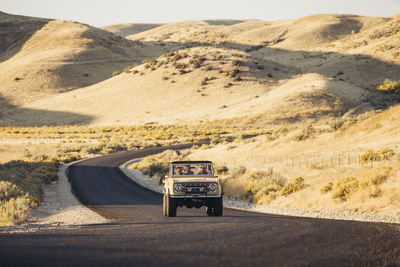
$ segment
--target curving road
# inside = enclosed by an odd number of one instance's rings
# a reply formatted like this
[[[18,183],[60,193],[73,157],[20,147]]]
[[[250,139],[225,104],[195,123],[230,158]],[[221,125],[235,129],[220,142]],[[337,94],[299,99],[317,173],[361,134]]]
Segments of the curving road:
[[[371,223],[302,218],[254,213],[225,208],[223,217],[207,217],[204,209],[191,209],[178,208],[178,215],[174,219],[162,216],[162,197],[158,194],[141,187],[123,175],[118,166],[128,160],[159,152],[166,148],[153,148],[144,150],[126,152],[82,161],[70,167],[68,173],[74,192],[81,202],[105,217],[113,219],[113,223],[101,225],[87,225],[72,229],[44,230],[32,233],[0,234],[0,266],[185,266],[316,266],[346,266],[351,265],[400,266],[400,226],[381,223]],[[172,147],[178,149],[188,148],[189,144]]]

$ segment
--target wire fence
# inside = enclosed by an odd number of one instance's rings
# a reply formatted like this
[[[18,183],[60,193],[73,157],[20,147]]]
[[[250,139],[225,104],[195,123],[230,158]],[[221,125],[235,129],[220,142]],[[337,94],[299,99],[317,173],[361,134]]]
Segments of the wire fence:
[[[396,154],[389,159],[374,160],[367,162],[363,162],[360,154],[352,154],[331,155],[307,156],[294,156],[294,157],[286,155],[275,156],[259,155],[255,155],[247,156],[246,160],[254,160],[260,163],[267,165],[276,165],[285,166],[289,168],[308,168],[312,169],[333,168],[341,166],[352,166],[356,165],[373,167],[378,166],[390,166],[400,168],[400,154]]]

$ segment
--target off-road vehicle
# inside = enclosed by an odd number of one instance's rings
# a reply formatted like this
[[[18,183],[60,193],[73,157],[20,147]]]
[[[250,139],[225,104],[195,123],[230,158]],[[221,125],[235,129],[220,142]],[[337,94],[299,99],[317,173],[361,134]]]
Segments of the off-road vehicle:
[[[177,208],[185,206],[188,208],[200,208],[205,205],[208,216],[222,216],[223,210],[222,189],[217,176],[214,175],[213,166],[211,161],[174,161],[170,163],[169,174],[164,178],[163,201],[163,212],[164,216],[175,217],[177,212]]]

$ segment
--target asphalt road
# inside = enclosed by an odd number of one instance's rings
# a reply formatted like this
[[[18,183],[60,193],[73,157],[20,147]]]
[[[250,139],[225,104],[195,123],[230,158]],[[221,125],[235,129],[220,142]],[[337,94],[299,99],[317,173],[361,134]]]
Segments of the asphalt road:
[[[100,225],[87,225],[70,229],[43,230],[31,233],[0,234],[0,266],[241,266],[400,266],[400,226],[388,224],[313,219],[272,215],[225,209],[223,217],[207,217],[204,208],[198,209],[178,208],[178,217],[170,218],[162,216],[162,196],[138,185],[123,175],[118,166],[127,160],[158,152],[164,148],[153,148],[148,150],[125,152],[83,161],[70,167],[69,176],[75,194],[83,203],[107,218],[114,219],[112,223]]]

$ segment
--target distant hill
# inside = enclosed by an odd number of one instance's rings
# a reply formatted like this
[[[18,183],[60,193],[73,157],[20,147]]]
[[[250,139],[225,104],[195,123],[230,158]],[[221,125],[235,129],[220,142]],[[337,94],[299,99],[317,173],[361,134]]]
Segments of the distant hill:
[[[164,24],[155,24],[135,23],[126,23],[124,24],[118,24],[110,25],[102,27],[102,29],[113,33],[124,37],[146,31],[160,26]]]

